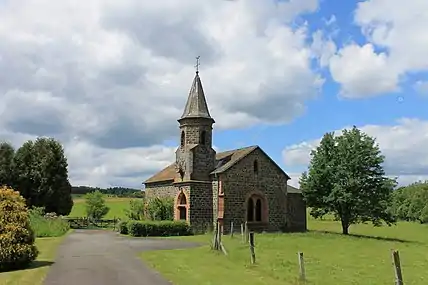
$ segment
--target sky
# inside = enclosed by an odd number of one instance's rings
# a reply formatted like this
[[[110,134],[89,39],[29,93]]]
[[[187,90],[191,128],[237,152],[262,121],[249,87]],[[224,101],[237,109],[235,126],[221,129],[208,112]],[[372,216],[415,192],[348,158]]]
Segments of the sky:
[[[200,75],[211,114],[215,120],[213,141],[217,152],[252,145],[260,145],[291,177],[290,184],[297,187],[300,174],[308,167],[310,150],[316,147],[323,134],[355,125],[376,139],[386,159],[384,164],[387,175],[396,177],[402,185],[428,178],[428,15],[428,0],[409,0],[404,4],[398,0],[345,1],[341,0],[179,0],[90,0],[84,1],[62,0],[0,0],[0,139],[11,142],[15,147],[41,136],[56,138],[63,143],[68,160],[70,181],[73,185],[142,187],[141,182],[172,162],[178,141],[178,119],[182,113],[195,72],[195,57],[200,56]]]

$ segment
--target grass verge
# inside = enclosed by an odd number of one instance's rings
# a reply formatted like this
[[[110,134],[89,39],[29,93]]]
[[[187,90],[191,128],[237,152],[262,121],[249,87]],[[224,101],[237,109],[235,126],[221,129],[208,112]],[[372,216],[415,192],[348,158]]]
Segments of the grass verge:
[[[31,264],[29,268],[25,269],[7,272],[0,273],[0,284],[5,285],[39,285],[43,284],[44,279],[50,267],[53,263],[56,255],[56,251],[58,247],[62,241],[68,234],[60,237],[36,238],[36,245],[40,252],[38,258]]]
[[[304,251],[306,272],[308,284],[394,284],[394,273],[392,265],[391,250],[397,248],[400,252],[403,274],[405,284],[419,285],[428,284],[428,272],[425,267],[428,262],[428,226],[412,223],[400,223],[396,226],[375,228],[369,225],[357,225],[352,227],[353,235],[347,236],[340,235],[340,223],[329,220],[321,221],[309,220],[310,231],[306,233],[284,234],[256,234],[256,265],[250,265],[250,256],[248,246],[242,243],[239,234],[232,239],[228,237],[222,238],[229,255],[225,256],[219,253],[213,252],[209,249],[210,236],[202,236],[180,237],[180,239],[192,241],[205,241],[207,245],[199,248],[146,252],[141,255],[144,261],[176,285],[233,284],[259,285],[264,284],[304,284],[298,280],[298,264],[297,251]]]

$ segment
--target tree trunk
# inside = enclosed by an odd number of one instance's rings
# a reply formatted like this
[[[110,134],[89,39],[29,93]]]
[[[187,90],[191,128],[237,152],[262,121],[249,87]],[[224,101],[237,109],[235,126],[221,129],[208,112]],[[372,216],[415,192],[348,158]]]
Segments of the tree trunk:
[[[342,232],[344,235],[348,235],[349,233],[349,223],[346,219],[342,218],[341,221],[342,228]]]

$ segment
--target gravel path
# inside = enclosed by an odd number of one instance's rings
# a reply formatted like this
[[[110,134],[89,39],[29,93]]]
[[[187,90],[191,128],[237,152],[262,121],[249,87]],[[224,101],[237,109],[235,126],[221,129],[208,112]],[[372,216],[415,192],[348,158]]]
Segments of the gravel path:
[[[59,247],[55,263],[52,265],[44,283],[46,285],[130,285],[138,284],[141,285],[169,285],[173,284],[164,279],[157,273],[146,266],[137,255],[142,251],[166,249],[185,248],[198,246],[199,244],[186,242],[175,240],[136,238],[129,238],[120,236],[116,233],[102,230],[76,230],[69,235]]]

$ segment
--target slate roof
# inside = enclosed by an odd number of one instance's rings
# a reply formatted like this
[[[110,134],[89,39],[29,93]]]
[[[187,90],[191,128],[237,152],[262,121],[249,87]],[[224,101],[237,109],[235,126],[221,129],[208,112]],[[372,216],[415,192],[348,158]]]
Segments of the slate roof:
[[[301,194],[302,192],[301,190],[297,188],[290,185],[287,185],[287,193],[294,193]]]
[[[191,118],[204,118],[213,120],[210,114],[204,93],[201,80],[197,71],[195,76],[191,87],[189,93],[186,105],[183,113],[180,119]]]
[[[223,173],[249,154],[256,149],[260,149],[264,153],[259,146],[251,146],[222,152],[216,154],[216,164],[215,169],[210,174],[216,174]],[[142,183],[152,183],[170,181],[174,179],[175,173],[175,163],[171,164]],[[272,159],[271,161],[288,177],[289,177]],[[265,155],[269,158],[271,157]]]

